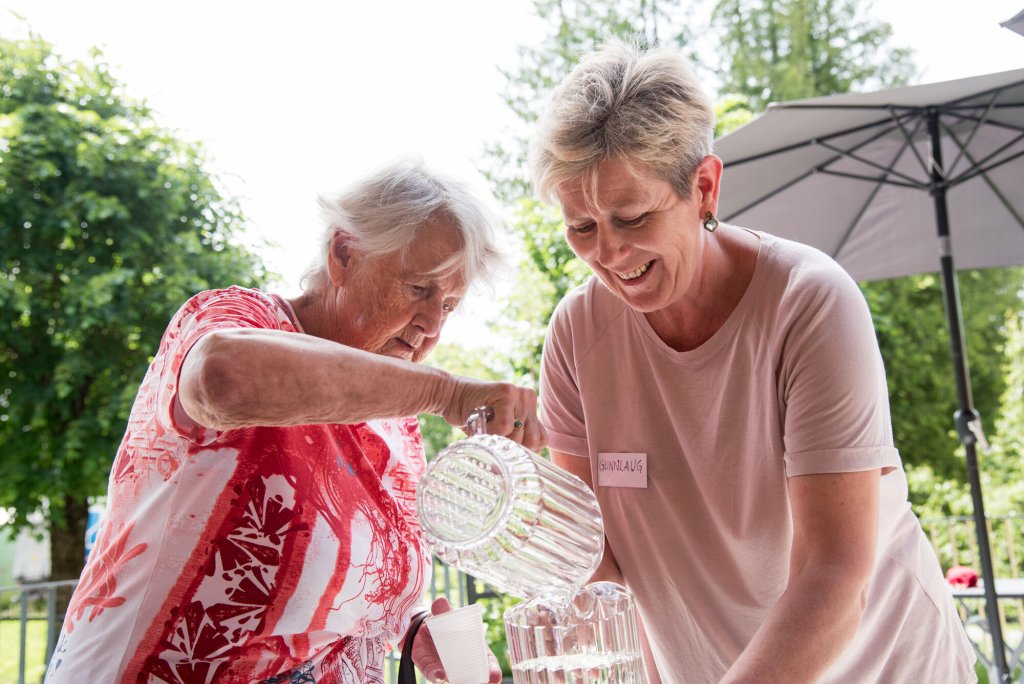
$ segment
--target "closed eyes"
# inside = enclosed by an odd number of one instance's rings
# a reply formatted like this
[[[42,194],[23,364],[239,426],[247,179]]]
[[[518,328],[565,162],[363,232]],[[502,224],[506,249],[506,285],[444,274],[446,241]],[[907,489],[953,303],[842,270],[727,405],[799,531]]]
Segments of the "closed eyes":
[[[629,219],[619,219],[618,222],[622,225],[629,227],[637,227],[643,224],[649,214],[645,213],[640,215],[635,218]]]
[[[617,225],[628,228],[637,228],[643,225],[650,215],[650,212],[646,212],[634,218],[618,218],[614,219]],[[592,233],[596,227],[596,223],[592,222],[588,222],[577,225],[572,225],[566,224],[567,230],[573,235],[578,235],[583,236]]]
[[[566,226],[569,232],[575,235],[585,235],[594,231],[595,223],[586,223],[580,225],[572,226],[567,224]]]

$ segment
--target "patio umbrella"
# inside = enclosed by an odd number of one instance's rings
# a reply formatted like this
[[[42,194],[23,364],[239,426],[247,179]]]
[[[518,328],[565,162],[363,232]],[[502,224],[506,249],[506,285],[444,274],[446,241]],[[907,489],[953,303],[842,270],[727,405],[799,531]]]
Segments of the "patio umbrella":
[[[725,164],[719,217],[817,247],[834,257],[858,282],[941,270],[958,399],[957,434],[965,449],[989,625],[997,668],[1004,681],[1009,681],[1000,623],[976,452],[981,427],[973,403],[963,336],[956,267],[970,269],[1024,264],[1024,69],[866,94],[848,94],[773,104],[761,117],[717,141],[714,148]]]
[[[1024,36],[1024,10],[1021,10],[1020,12],[1010,19],[1000,23],[1001,26]]]

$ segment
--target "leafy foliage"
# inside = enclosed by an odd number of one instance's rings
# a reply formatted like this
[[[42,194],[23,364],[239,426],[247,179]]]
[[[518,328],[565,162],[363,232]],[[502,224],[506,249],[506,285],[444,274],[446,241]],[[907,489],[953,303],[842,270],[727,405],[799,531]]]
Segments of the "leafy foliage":
[[[480,379],[497,381],[502,379],[500,373],[494,369],[499,365],[496,360],[488,360],[485,354],[471,352],[458,343],[440,343],[426,360],[429,365],[445,369],[448,372]],[[432,460],[441,449],[466,436],[462,429],[449,425],[442,417],[431,414],[420,414],[418,418],[424,443],[424,448],[427,460]]]
[[[954,421],[957,399],[942,288],[938,275],[926,274],[917,276],[863,284],[862,288],[870,306],[887,371],[895,441],[905,462],[914,465],[928,464],[937,477],[963,480],[966,475],[962,458],[957,458],[958,444]],[[991,429],[1000,414],[1000,396],[1007,386],[1003,365],[1007,328],[1004,324],[1007,315],[1021,308],[1020,290],[1024,280],[1024,269],[970,270],[959,274],[966,347],[975,405],[985,427]]]
[[[763,110],[769,103],[862,90],[872,90],[906,83],[913,71],[910,60],[911,52],[905,48],[888,48],[892,33],[890,25],[867,16],[868,5],[857,0],[719,0],[713,9],[712,24],[720,29],[720,52],[728,57],[717,70],[723,81],[722,92],[745,96],[756,110]]]
[[[214,179],[205,170],[203,150],[160,128],[147,106],[126,96],[97,51],[89,63],[61,59],[43,39],[31,34],[23,39],[0,39],[0,243],[4,245],[0,275],[0,506],[14,509],[16,525],[46,501],[54,524],[64,527],[66,508],[74,501],[73,518],[79,517],[87,497],[101,494],[136,391],[168,320],[182,302],[200,289],[231,284],[256,285],[266,276],[250,250],[237,245],[243,221],[236,203],[222,196]]]
[[[509,131],[504,143],[492,145],[487,152],[488,161],[485,173],[498,197],[512,208],[511,226],[525,255],[518,274],[517,286],[506,306],[506,316],[495,325],[506,338],[516,342],[510,361],[513,375],[536,382],[544,333],[555,305],[570,290],[591,275],[588,268],[576,258],[563,238],[560,212],[534,198],[527,170],[528,136],[550,92],[573,67],[580,55],[606,39],[618,37],[647,44],[672,44],[684,50],[690,39],[689,19],[695,10],[681,3],[640,0],[619,3],[614,0],[534,0],[534,11],[546,23],[548,34],[537,43],[543,47],[520,47],[520,67],[503,72],[508,82],[503,99],[522,124],[517,131]]]

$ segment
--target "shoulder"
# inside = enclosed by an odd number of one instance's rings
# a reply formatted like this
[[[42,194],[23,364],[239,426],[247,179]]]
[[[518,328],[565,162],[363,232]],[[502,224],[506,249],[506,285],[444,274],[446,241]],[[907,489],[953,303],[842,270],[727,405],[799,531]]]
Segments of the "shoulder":
[[[773,271],[777,274],[785,276],[785,280],[809,286],[813,285],[847,287],[856,285],[852,278],[837,262],[824,252],[812,246],[760,232],[761,239],[765,241]]]
[[[207,308],[220,305],[227,305],[231,303],[245,304],[251,306],[276,309],[280,307],[272,296],[255,288],[247,288],[233,285],[226,288],[205,290],[198,293],[189,299],[185,306],[192,309]]]
[[[764,233],[759,233],[764,243],[765,295],[777,298],[780,308],[795,314],[808,313],[833,306],[863,308],[866,312],[866,304],[863,294],[855,281],[835,260],[817,248]]]
[[[236,320],[239,325],[245,327],[288,327],[290,320],[288,313],[276,298],[258,289],[232,286],[226,288],[206,290],[195,294],[181,307],[175,317],[175,322],[182,326],[192,321],[215,319],[222,321]]]

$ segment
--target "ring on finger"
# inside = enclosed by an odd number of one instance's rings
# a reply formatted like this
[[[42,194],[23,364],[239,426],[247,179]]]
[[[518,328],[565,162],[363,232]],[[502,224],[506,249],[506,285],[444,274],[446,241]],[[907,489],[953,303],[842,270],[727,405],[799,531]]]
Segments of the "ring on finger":
[[[521,430],[524,428],[525,424],[524,422],[518,419],[515,419],[513,423],[513,430],[516,431]]]

